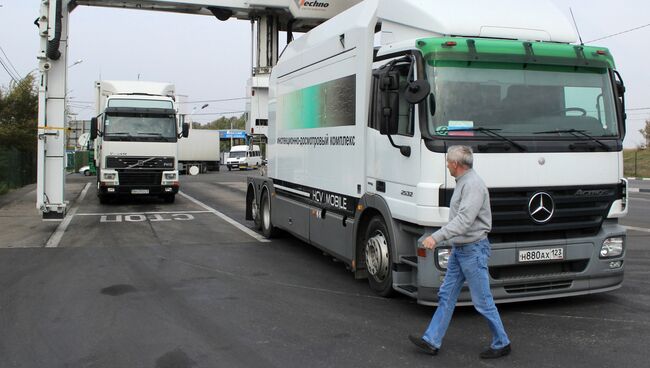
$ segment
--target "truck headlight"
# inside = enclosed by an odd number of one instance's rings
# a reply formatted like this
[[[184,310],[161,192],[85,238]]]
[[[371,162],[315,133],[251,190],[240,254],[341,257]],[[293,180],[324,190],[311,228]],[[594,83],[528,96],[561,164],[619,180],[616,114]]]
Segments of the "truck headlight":
[[[605,239],[601,247],[600,254],[600,258],[609,258],[616,257],[622,255],[624,248],[624,237],[613,237]]]
[[[103,180],[108,181],[115,181],[116,179],[116,173],[102,173]]]
[[[167,172],[163,172],[161,181],[161,185],[164,185],[179,186],[178,176],[178,172],[176,171],[169,171]]]
[[[436,248],[435,249],[435,260],[437,265],[439,269],[443,270],[447,270],[448,261],[451,254],[451,248],[443,247],[438,247]]]

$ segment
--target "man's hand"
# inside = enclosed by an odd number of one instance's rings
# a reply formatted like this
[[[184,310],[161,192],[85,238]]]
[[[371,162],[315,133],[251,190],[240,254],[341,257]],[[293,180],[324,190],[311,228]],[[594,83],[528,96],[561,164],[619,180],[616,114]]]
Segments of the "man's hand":
[[[434,249],[436,245],[436,241],[434,240],[432,236],[429,236],[423,240],[423,244],[424,248],[429,249]]]

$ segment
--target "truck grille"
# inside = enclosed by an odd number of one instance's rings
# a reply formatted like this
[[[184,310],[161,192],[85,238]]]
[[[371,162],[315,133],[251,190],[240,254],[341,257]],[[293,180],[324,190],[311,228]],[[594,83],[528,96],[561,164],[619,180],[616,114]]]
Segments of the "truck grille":
[[[119,177],[119,181],[120,185],[160,185],[162,177],[162,171],[118,171]]]
[[[106,159],[107,168],[149,169],[159,169],[174,170],[174,157],[144,157],[122,156],[108,156]]]
[[[588,258],[587,259],[574,260],[557,262],[553,262],[537,264],[522,264],[502,266],[495,266],[489,267],[489,272],[492,279],[497,280],[519,280],[531,278],[563,276],[571,275],[582,272],[585,270],[589,262]]]
[[[569,280],[567,281],[559,281],[536,283],[522,284],[506,286],[504,288],[507,293],[511,294],[536,292],[556,290],[570,288],[573,282]]]
[[[489,189],[492,214],[492,230],[489,236],[493,242],[505,242],[550,239],[583,236],[597,232],[607,215],[612,203],[622,196],[622,185],[599,185],[597,186],[586,186],[539,188],[520,188],[516,189],[504,188],[497,188]],[[541,224],[535,222],[530,215],[529,204],[532,196],[539,192],[548,193],[552,198],[555,206],[553,214],[548,222]],[[449,206],[453,189],[440,189],[441,205]]]

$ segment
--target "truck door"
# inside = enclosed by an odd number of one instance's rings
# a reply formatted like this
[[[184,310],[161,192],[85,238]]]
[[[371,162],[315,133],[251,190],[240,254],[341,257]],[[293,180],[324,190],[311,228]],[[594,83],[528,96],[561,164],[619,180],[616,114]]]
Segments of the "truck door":
[[[417,184],[419,180],[420,158],[420,135],[417,120],[417,107],[408,103],[404,97],[404,91],[408,82],[414,78],[414,70],[411,66],[411,58],[400,55],[394,59],[386,61],[383,66],[374,70],[371,98],[371,107],[367,137],[367,153],[368,170],[367,191],[384,197],[390,208],[392,215],[397,218],[408,219],[415,217],[414,209],[416,202],[415,194]],[[397,110],[398,126],[397,133],[390,136],[393,141],[393,146],[388,136],[380,134],[381,119],[385,118],[387,103]],[[396,72],[391,74],[397,78],[394,86],[389,87],[390,91],[381,88],[379,74],[380,69],[385,72],[387,67]],[[410,154],[406,155],[394,146],[410,147]],[[394,99],[398,100],[396,104]]]

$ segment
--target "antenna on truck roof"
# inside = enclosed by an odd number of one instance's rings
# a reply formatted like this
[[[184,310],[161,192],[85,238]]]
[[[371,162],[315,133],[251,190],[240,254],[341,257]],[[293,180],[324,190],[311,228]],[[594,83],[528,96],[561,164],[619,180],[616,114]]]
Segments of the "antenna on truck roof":
[[[582,40],[578,26],[576,21],[571,7],[569,7],[570,12],[574,23],[574,25],[580,41],[580,45],[583,46],[584,44],[583,40]]]

